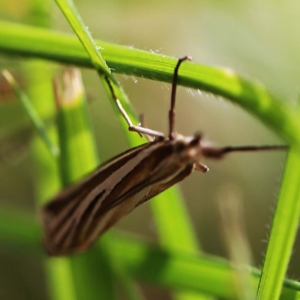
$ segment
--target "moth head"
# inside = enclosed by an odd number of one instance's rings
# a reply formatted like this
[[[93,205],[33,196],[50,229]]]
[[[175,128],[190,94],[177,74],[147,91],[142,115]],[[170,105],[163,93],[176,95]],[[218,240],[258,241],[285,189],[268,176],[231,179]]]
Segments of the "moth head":
[[[197,161],[203,156],[202,153],[201,148],[202,134],[195,134],[194,136],[188,137],[178,134],[176,134],[176,138],[174,142],[175,144],[175,151],[179,157],[179,161],[185,161],[185,162],[189,161],[193,162]]]
[[[196,161],[198,161],[202,156],[201,147],[201,143],[203,139],[203,137],[202,133],[197,133],[193,136],[188,138],[188,142],[187,153],[189,156],[191,158]]]
[[[182,139],[185,141],[186,146],[185,147],[186,151],[185,151],[187,156],[192,160],[196,162],[197,161],[202,160],[200,159],[204,157],[215,158],[221,158],[223,154],[216,153],[217,148],[209,141],[205,139],[202,133],[196,133],[195,135],[191,137],[186,137]]]

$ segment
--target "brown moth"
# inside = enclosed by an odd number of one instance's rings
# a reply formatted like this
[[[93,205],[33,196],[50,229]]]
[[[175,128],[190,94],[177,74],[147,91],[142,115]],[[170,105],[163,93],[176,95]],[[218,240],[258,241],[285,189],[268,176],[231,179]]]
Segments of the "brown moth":
[[[167,138],[162,133],[140,126],[133,126],[130,120],[115,94],[108,78],[107,82],[120,111],[129,125],[129,130],[144,134],[148,137],[149,143],[131,149],[117,156],[101,166],[86,178],[74,185],[65,189],[44,206],[41,213],[44,231],[44,245],[48,254],[57,256],[73,254],[84,251],[93,245],[97,238],[137,206],[143,203],[187,177],[194,170],[205,172],[209,169],[199,161],[203,158],[221,158],[227,153],[237,151],[272,150],[281,149],[286,149],[286,146],[249,146],[216,148],[203,141],[201,133],[190,137],[185,137],[174,132],[175,100],[179,65],[190,57],[184,57],[179,59],[174,71],[171,98],[171,106],[169,112],[169,133]],[[150,137],[156,137],[151,142]]]

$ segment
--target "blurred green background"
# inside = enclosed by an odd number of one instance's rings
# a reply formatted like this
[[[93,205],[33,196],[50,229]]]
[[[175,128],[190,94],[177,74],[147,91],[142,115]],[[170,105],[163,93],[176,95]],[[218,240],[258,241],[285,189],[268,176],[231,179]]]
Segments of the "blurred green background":
[[[244,76],[261,82],[277,96],[292,103],[298,101],[300,71],[299,38],[300,1],[277,2],[273,1],[207,1],[203,0],[183,1],[123,1],[119,0],[103,1],[87,0],[74,2],[94,38],[174,56],[190,55],[198,63],[229,68]],[[226,249],[222,234],[222,225],[217,200],[224,186],[231,185],[241,196],[247,233],[256,266],[261,266],[270,224],[275,206],[285,157],[285,153],[264,153],[232,154],[220,162],[205,161],[211,170],[208,174],[195,173],[180,185],[200,241],[205,252],[227,257]],[[197,131],[203,132],[208,139],[219,145],[268,144],[281,144],[280,140],[262,124],[247,113],[223,99],[194,90],[179,88],[177,102],[176,128],[181,134],[190,135]],[[31,134],[31,127],[27,117],[9,92],[2,77],[0,83],[0,205],[14,207],[34,213],[34,171],[26,142]],[[0,238],[0,299],[46,299],[45,285],[43,277],[43,266],[35,257],[2,243]],[[95,71],[84,69],[83,76],[92,120],[102,162],[129,148]],[[144,113],[148,127],[166,132],[170,93],[169,84],[120,75],[116,75],[129,96],[137,113]],[[147,203],[137,209],[118,224],[118,228],[155,240],[155,231],[148,205]],[[23,22],[26,18],[30,1],[0,0],[0,17],[4,20]],[[17,74],[21,84],[26,81],[25,74],[18,73],[22,59],[0,56],[0,68],[7,68]],[[72,31],[53,2],[51,9],[52,28],[66,32]],[[300,277],[299,262],[294,256],[288,273],[291,278]],[[159,296],[166,300],[166,294],[153,287],[145,286],[150,299]],[[57,75],[63,66],[56,65]]]

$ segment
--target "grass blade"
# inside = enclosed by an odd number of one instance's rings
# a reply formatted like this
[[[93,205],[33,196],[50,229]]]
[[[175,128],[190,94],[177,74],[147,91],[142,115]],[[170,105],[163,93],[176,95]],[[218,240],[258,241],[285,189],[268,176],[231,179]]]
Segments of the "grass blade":
[[[232,299],[236,293],[232,278],[232,272],[234,272],[226,261],[217,257],[206,255],[196,255],[177,252],[171,252],[155,246],[126,234],[114,232],[112,241],[112,248],[115,254],[124,264],[128,273],[135,278],[164,287],[175,288],[200,292],[205,292],[226,299]],[[37,255],[41,255],[41,247],[38,241],[40,230],[38,225],[31,216],[20,215],[16,210],[7,209],[0,211],[0,235],[2,239],[17,248],[22,247],[22,252],[27,251],[36,251]],[[280,300],[293,300],[300,299],[300,286],[299,282],[289,280],[285,280],[283,289]],[[257,269],[249,268],[249,272],[251,272],[251,281],[254,287],[258,284],[260,273]],[[19,230],[20,226],[24,230]]]
[[[298,230],[300,213],[300,201],[299,188],[298,188],[300,180],[300,155],[298,149],[294,149],[292,148],[289,153],[285,170],[281,189],[272,226],[271,233],[269,241],[261,278],[258,291],[258,299],[279,299],[282,285],[286,272],[296,236]]]
[[[98,166],[99,162],[96,150],[93,132],[89,121],[83,85],[81,81],[81,75],[79,69],[69,69],[64,71],[63,76],[63,89],[59,90],[59,85],[57,80],[55,86],[55,92],[58,109],[58,129],[61,152],[60,161],[62,180],[65,185],[69,185],[93,170]],[[115,287],[111,268],[108,258],[109,254],[106,250],[105,243],[101,240],[101,252],[94,249],[83,254],[70,258],[73,274],[77,299],[95,299],[100,295],[106,299],[115,299]],[[101,286],[98,282],[102,282]]]
[[[75,6],[73,1],[69,0],[56,0],[56,2],[59,7],[81,42],[88,54],[90,58],[93,65],[100,74],[104,76],[110,76],[111,72],[101,54],[98,50],[101,49],[96,46],[92,38],[90,33],[86,27],[77,10]]]
[[[57,158],[59,151],[58,147],[52,141],[50,137],[47,132],[46,127],[39,115],[32,104],[27,96],[21,89],[18,84],[13,77],[7,70],[3,70],[2,73],[3,75],[13,88],[14,91],[19,100],[39,135],[42,140],[54,158]]]
[[[206,66],[192,62],[184,63],[180,71],[179,84],[185,86],[210,92],[227,98],[246,109],[258,118],[290,143],[300,144],[300,135],[295,135],[295,132],[300,132],[300,126],[296,112],[293,108],[287,105],[288,101],[280,101],[260,84],[246,79],[230,70],[214,67]],[[54,61],[67,63],[91,68],[93,66],[88,55],[76,38],[70,35],[33,27],[5,22],[0,22],[0,51],[9,55],[14,55],[34,56]],[[178,59],[128,47],[116,45],[99,41],[95,43],[105,49],[101,52],[109,66],[117,73],[137,76],[171,83],[174,67]]]

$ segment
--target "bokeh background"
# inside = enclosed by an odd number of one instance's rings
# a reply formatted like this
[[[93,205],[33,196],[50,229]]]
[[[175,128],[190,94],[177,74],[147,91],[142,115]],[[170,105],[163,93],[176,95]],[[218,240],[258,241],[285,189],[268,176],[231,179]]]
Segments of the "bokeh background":
[[[284,2],[249,0],[214,1],[202,0],[151,1],[117,0],[104,1],[87,0],[74,2],[94,38],[178,57],[188,55],[201,64],[230,68],[239,74],[262,83],[283,101],[288,101],[293,105],[298,101],[300,70],[300,47],[299,34],[300,2],[295,0]],[[237,192],[242,203],[247,236],[253,254],[255,266],[261,266],[270,224],[275,206],[285,159],[285,153],[263,153],[233,154],[220,162],[205,161],[211,170],[208,174],[196,173],[180,184],[186,203],[201,244],[205,252],[227,257],[222,230],[225,225],[221,220],[217,201],[223,188],[229,185]],[[267,144],[281,144],[281,140],[255,118],[225,99],[194,90],[179,88],[177,103],[176,129],[182,134],[190,135],[197,131],[203,132],[208,139],[220,145]],[[20,122],[15,117],[18,110],[21,118],[27,119],[10,94],[2,91],[0,95],[0,205],[8,205],[34,213],[34,183],[30,155],[25,142],[31,130],[29,123],[20,131]],[[34,257],[3,244],[0,236],[0,299],[46,299],[45,287],[42,263]],[[82,70],[94,129],[101,159],[103,161],[129,148],[95,71]],[[167,132],[167,114],[170,98],[170,85],[122,75],[116,75],[129,96],[137,113],[144,113],[148,127]],[[155,241],[155,226],[151,217],[149,205],[145,204],[137,209],[118,224],[119,228]],[[22,23],[26,18],[30,1],[0,0],[0,18]],[[66,32],[72,31],[54,3],[49,9],[54,29]],[[0,67],[12,69],[16,74],[22,60],[0,55]],[[299,278],[300,270],[296,245],[288,275],[293,278]],[[149,298],[161,296],[164,300],[167,294],[153,287],[146,286]],[[56,65],[58,74],[62,66]],[[19,151],[7,151],[11,147]]]

